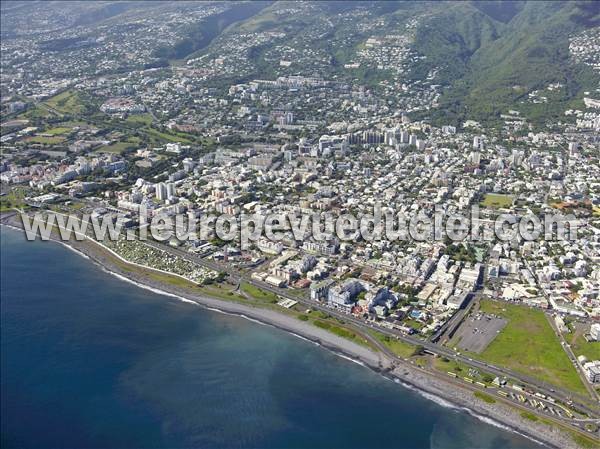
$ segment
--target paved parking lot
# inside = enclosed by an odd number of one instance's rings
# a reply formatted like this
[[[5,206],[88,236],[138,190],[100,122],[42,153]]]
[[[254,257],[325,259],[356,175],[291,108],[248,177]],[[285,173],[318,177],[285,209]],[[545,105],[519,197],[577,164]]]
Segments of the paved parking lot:
[[[504,327],[507,323],[506,319],[479,312],[464,320],[457,331],[454,337],[458,347],[463,350],[471,352],[482,353],[485,349]]]

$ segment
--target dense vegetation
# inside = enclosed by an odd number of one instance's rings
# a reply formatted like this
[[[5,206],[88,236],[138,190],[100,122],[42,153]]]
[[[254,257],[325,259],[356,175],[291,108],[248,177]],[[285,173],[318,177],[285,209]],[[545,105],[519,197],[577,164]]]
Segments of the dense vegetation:
[[[441,80],[450,87],[442,98],[442,110],[446,121],[449,116],[457,120],[472,117],[495,119],[527,97],[532,90],[543,88],[552,83],[563,83],[566,87],[547,104],[535,105],[528,103],[519,104],[520,111],[532,120],[557,119],[574,99],[581,98],[583,91],[595,89],[598,85],[598,76],[589,68],[573,62],[569,55],[569,37],[597,23],[600,17],[600,4],[591,2],[474,2],[457,4],[435,15],[428,25],[421,28],[417,37],[416,47],[428,57],[428,62],[444,67]]]
[[[336,29],[335,36],[325,35],[321,42],[310,42],[312,46],[326,49],[331,57],[331,72],[341,74],[340,68],[357,50],[357,40],[373,35],[384,35],[397,33],[408,19],[419,18],[419,24],[415,33],[413,49],[426,58],[416,62],[406,79],[423,79],[433,67],[441,68],[438,79],[445,88],[440,108],[430,116],[435,122],[457,124],[469,117],[484,121],[498,121],[501,114],[516,108],[535,124],[560,118],[566,108],[581,107],[583,92],[598,88],[599,77],[591,68],[574,62],[569,56],[569,37],[600,24],[600,2],[577,2],[473,1],[465,2],[375,2],[369,6],[370,13],[386,19],[381,28],[371,30],[364,36],[357,30]],[[270,6],[238,25],[246,31],[263,31],[284,27],[290,39],[294,36],[301,37],[308,17],[275,17]],[[364,2],[323,2],[318,5],[318,18],[327,17],[355,8],[365,8]],[[546,104],[536,104],[526,101],[529,93],[557,82],[565,85],[560,91],[551,94]],[[273,67],[268,63],[260,63],[262,56],[269,46],[254,49],[250,57],[258,63],[260,77],[272,75]],[[380,77],[361,67],[364,73],[356,72],[356,77],[369,85],[376,86],[386,74],[382,71]],[[346,39],[332,39],[345,34]]]
[[[184,58],[204,48],[210,44],[215,37],[219,35],[222,31],[234,22],[242,21],[256,14],[272,2],[260,1],[256,1],[238,5],[197,24],[192,25],[188,27],[187,37],[171,46],[165,46],[158,48],[155,52],[155,56],[162,59],[179,59]]]

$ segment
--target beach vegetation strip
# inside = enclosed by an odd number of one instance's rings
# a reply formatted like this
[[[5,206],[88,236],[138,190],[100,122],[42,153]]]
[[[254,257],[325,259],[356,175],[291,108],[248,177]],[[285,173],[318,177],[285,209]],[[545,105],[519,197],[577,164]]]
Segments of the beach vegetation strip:
[[[591,449],[598,448],[600,444],[598,441],[580,434],[575,433],[571,433],[572,437],[576,444],[578,444],[580,447],[587,448]]]
[[[279,299],[276,294],[266,291],[260,288],[246,282],[240,283],[240,290],[247,295],[253,299],[263,302],[273,303],[277,303]]]
[[[483,401],[490,404],[496,403],[496,401],[493,397],[488,394],[478,391],[473,392],[474,396]]]
[[[441,372],[448,373],[453,373],[460,377],[469,377],[476,381],[482,382],[488,385],[492,384],[495,376],[489,373],[471,367],[457,360],[451,359],[444,357],[436,357],[433,361],[433,367]]]
[[[570,436],[575,443],[580,447],[590,449],[599,447],[599,442],[592,435],[588,436],[584,434],[575,432],[558,423],[554,420],[550,420],[535,414],[529,411],[521,411],[520,416],[525,420],[530,422],[543,424],[553,429],[558,428],[560,429]]]
[[[534,422],[538,421],[539,418],[534,413],[526,411],[522,411],[521,414],[521,416],[527,420],[533,421]]]
[[[347,325],[344,321],[334,317],[322,311],[313,310],[308,313],[302,313],[297,315],[298,319],[313,325],[345,339],[369,348],[375,352],[379,350],[359,331],[353,327]]]
[[[272,309],[278,301],[277,295],[245,282],[241,283],[239,290],[229,287],[224,283],[219,282],[201,285],[177,275],[145,268],[132,262],[122,260],[104,250],[105,255],[120,271],[133,276],[141,281],[148,280],[152,283],[162,284],[178,288],[192,294],[200,294],[220,300],[250,304],[256,302],[258,306]],[[377,352],[377,348],[372,345],[359,331],[349,327],[342,321],[323,312],[316,311],[310,315],[300,314],[295,311],[277,307],[278,312],[284,314],[291,314],[313,325],[345,339],[369,348]],[[143,254],[146,255],[147,248],[144,248]],[[100,248],[104,248],[96,243],[93,244]],[[131,251],[127,257],[132,256]]]
[[[376,331],[369,331],[372,336],[373,336],[388,348],[396,355],[403,358],[408,358],[415,355],[415,351],[416,347],[412,344],[406,343],[398,339],[381,333]]]

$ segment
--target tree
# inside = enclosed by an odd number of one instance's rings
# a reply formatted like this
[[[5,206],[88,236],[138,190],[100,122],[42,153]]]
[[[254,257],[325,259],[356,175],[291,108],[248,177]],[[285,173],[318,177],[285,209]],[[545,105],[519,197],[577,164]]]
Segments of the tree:
[[[412,356],[415,356],[422,355],[424,351],[424,347],[421,345],[417,345],[414,350]]]

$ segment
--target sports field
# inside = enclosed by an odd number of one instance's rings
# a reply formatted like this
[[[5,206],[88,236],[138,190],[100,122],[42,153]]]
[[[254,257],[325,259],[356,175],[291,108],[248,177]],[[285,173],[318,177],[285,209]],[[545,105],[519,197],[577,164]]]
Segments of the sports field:
[[[29,137],[25,140],[30,143],[38,143],[48,145],[52,145],[59,144],[65,141],[65,138],[61,136],[32,136],[34,137]]]
[[[53,136],[66,134],[70,132],[72,128],[64,127],[52,127],[54,128],[47,129],[43,131],[43,134],[47,134]]]
[[[489,208],[506,208],[511,206],[515,198],[511,195],[498,194],[494,194],[488,193],[490,194],[486,194],[481,204],[483,206]]]

